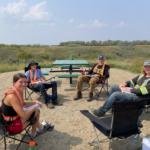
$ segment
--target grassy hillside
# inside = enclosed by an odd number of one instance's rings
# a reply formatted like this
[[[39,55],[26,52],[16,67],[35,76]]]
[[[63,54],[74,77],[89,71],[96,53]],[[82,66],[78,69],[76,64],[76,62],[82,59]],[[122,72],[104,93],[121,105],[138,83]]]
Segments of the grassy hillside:
[[[126,49],[125,47],[117,46],[76,46],[78,47],[52,46],[48,47],[48,46],[3,46],[0,47],[0,72],[4,72],[23,69],[28,63],[28,61],[32,59],[38,62],[43,67],[52,67],[52,64],[55,60],[68,59],[70,54],[71,55],[72,55],[75,60],[81,60],[83,59],[89,62],[91,67],[93,63],[97,62],[97,59],[98,55],[102,54],[104,55],[106,59],[106,63],[111,65],[112,67],[124,69],[134,72],[140,72],[140,70],[145,60],[150,59],[150,45],[138,45],[133,47],[131,48],[133,49]],[[26,56],[25,57],[26,54],[31,54]],[[20,54],[22,55],[17,55]]]

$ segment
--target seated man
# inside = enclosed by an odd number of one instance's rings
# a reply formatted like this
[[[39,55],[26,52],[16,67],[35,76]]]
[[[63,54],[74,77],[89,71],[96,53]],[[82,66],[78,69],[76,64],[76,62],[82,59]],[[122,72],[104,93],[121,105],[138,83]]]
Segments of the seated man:
[[[29,61],[28,69],[29,68],[31,69],[29,70],[25,73],[25,74],[27,78],[30,83],[29,82],[29,86],[32,90],[39,91],[40,91],[45,101],[45,104],[50,108],[54,108],[53,104],[54,105],[63,105],[57,101],[57,83],[56,81],[52,81],[48,83],[50,84],[45,84],[43,83],[47,81],[46,80],[43,74],[40,69],[36,69],[36,66],[39,64],[34,62],[36,61],[30,60],[32,61]],[[49,100],[51,99],[46,92],[45,89],[51,88],[52,86],[52,102]]]
[[[98,58],[98,64],[95,64],[92,69],[88,72],[85,72],[83,76],[79,76],[78,78],[77,85],[76,90],[77,88],[77,94],[74,98],[74,100],[78,100],[82,98],[82,94],[81,92],[83,84],[83,82],[89,82],[90,86],[89,91],[89,98],[87,100],[88,102],[92,101],[93,97],[93,93],[96,83],[97,82],[101,80],[102,80],[101,75],[103,75],[107,77],[109,77],[109,68],[105,63],[104,65],[105,57],[103,55],[99,55]],[[87,75],[88,74],[93,74],[97,76],[94,77],[92,77],[84,76]]]
[[[112,108],[112,104],[117,101],[134,101],[138,98],[144,98],[148,96],[149,93],[150,95],[150,60],[148,60],[144,62],[144,66],[142,70],[142,74],[139,75],[133,79],[122,84],[118,85],[113,85],[110,90],[109,93],[108,99],[106,101],[103,106],[98,109],[93,109],[91,110],[93,114],[99,117],[104,116],[107,111]]]

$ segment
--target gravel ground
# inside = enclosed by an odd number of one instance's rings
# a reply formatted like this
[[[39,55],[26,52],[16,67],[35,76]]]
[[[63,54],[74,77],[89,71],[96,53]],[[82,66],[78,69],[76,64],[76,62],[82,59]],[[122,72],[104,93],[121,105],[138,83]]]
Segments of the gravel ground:
[[[95,137],[94,129],[90,121],[80,113],[80,110],[91,110],[91,108],[98,108],[103,105],[108,96],[103,92],[101,94],[99,100],[96,100],[97,97],[94,97],[94,101],[90,102],[85,101],[88,97],[88,90],[83,91],[83,98],[80,100],[74,102],[73,97],[76,93],[75,87],[76,89],[77,78],[73,78],[73,83],[71,86],[69,79],[63,78],[56,78],[53,80],[57,81],[58,87],[58,100],[63,103],[63,106],[56,106],[55,109],[48,109],[44,104],[41,110],[41,114],[40,121],[45,120],[50,123],[54,125],[55,127],[53,131],[48,131],[35,139],[38,144],[35,150],[98,150],[98,144],[95,142],[92,147],[87,144]],[[109,87],[114,84],[120,84],[135,77],[137,74],[131,73],[131,72],[113,68],[110,70]],[[1,80],[0,89],[0,95],[1,99],[2,99],[7,88],[12,87],[12,78],[14,74],[20,72],[25,73],[22,69],[21,71],[9,72],[0,74],[0,82]],[[149,119],[150,113],[146,115],[145,114],[142,122],[144,126],[140,135],[140,142],[139,147],[143,146],[142,145],[142,136],[150,137],[149,128],[150,130],[150,124]],[[13,143],[13,140],[8,139],[7,142],[9,149],[15,150],[17,142]],[[115,144],[117,140],[112,140],[111,150],[121,150],[120,146]],[[102,150],[106,150],[109,143],[107,139],[106,141],[102,142]],[[20,150],[27,150],[28,146],[25,144],[21,144]],[[49,75],[45,76],[47,79],[54,76],[57,73],[50,73]],[[33,99],[38,99],[38,96],[34,93],[32,96]],[[123,139],[118,141],[122,144],[126,142]],[[0,144],[0,149],[3,150],[3,144]],[[51,94],[51,89],[49,89],[47,94]],[[135,143],[134,142],[130,145],[133,147]],[[25,140],[30,140],[27,136]],[[39,99],[40,101],[44,102],[43,99]],[[103,134],[100,139],[104,138]],[[106,115],[110,115],[108,112]]]

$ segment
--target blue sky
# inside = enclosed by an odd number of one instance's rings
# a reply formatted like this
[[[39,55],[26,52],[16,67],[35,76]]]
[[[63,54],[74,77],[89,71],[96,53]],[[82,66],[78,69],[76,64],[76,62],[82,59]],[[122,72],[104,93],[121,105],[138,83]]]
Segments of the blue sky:
[[[0,0],[0,43],[9,44],[39,44],[56,45],[61,42],[70,41],[77,41],[75,40],[85,41],[98,40],[96,41],[113,40],[126,40],[130,41],[135,40],[150,40],[150,0],[127,0],[123,1],[119,0],[49,0],[45,1],[39,0]]]

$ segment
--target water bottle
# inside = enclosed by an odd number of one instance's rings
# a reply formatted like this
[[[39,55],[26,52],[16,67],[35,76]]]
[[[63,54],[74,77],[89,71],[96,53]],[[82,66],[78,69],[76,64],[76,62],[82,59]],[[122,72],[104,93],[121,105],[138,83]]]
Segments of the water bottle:
[[[136,134],[132,139],[132,141],[137,142],[138,134]]]
[[[35,150],[35,142],[34,141],[30,141],[29,145],[29,149],[27,150]]]

